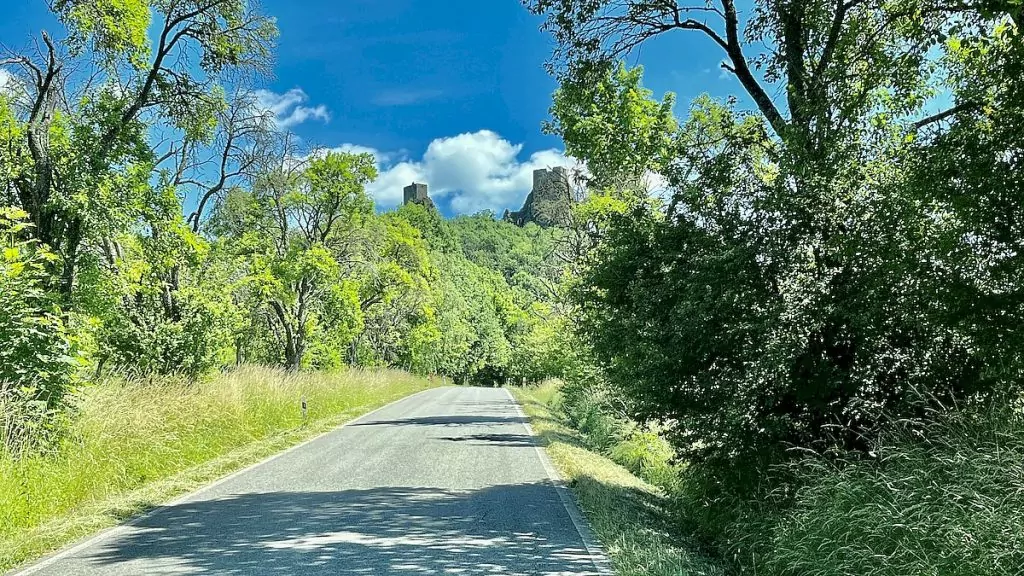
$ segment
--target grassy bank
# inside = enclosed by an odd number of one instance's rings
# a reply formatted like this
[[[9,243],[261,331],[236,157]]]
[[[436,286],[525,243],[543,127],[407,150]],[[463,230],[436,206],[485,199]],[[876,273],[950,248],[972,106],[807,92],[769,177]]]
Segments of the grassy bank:
[[[1015,408],[982,409],[975,407],[935,416],[929,423],[911,422],[882,436],[873,446],[872,457],[824,458],[810,454],[762,472],[737,463],[728,470],[670,465],[660,442],[584,397],[561,403],[557,387],[548,385],[516,392],[547,441],[550,454],[568,478],[622,574],[678,575],[723,573],[776,576],[1008,576],[1024,574],[1024,418]],[[692,552],[684,537],[694,538],[715,562]],[[612,461],[661,486],[660,491],[636,479]],[[755,484],[736,481],[756,477]]]
[[[350,371],[292,374],[266,368],[246,367],[194,385],[171,379],[156,381],[108,382],[84,390],[68,437],[55,454],[16,457],[0,452],[0,572],[147,509],[391,401],[438,384],[398,371]],[[308,416],[304,423],[300,408],[300,398],[307,398]]]
[[[552,461],[569,484],[580,506],[609,556],[616,574],[627,576],[707,576],[723,574],[719,566],[700,553],[690,541],[677,535],[670,500],[662,490],[642,480],[608,458],[589,449],[583,435],[567,426],[555,409],[558,391],[556,385],[550,383],[530,388],[517,388],[512,391],[530,419],[533,429],[541,439]]]
[[[1024,418],[1010,407],[992,410],[969,410],[942,415],[926,425],[910,425],[885,435],[873,447],[874,458],[834,462],[810,456],[787,467],[796,493],[776,514],[731,527],[732,549],[748,549],[751,559],[741,565],[746,572],[769,576],[828,576],[835,575],[880,576],[1016,576],[1024,573]]]

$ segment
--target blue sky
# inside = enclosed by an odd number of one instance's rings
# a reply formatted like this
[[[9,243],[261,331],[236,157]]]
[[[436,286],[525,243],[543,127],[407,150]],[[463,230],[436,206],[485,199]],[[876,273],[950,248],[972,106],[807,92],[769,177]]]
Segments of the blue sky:
[[[277,18],[280,33],[273,78],[267,79],[262,99],[279,114],[280,122],[312,145],[374,151],[378,157],[381,176],[371,189],[380,207],[387,208],[400,201],[401,187],[413,180],[428,182],[432,195],[446,214],[519,207],[529,191],[532,169],[570,163],[563,155],[561,140],[540,133],[556,85],[542,67],[552,48],[551,39],[539,30],[541,20],[529,14],[517,0],[348,0],[344,2],[263,0],[263,11]],[[645,83],[657,94],[676,91],[681,108],[703,91],[719,97],[740,92],[737,84],[717,68],[723,54],[709,41],[696,34],[678,33],[648,43],[631,62],[645,65]],[[42,0],[17,0],[6,4],[0,26],[0,42],[19,48],[41,29],[59,33]]]

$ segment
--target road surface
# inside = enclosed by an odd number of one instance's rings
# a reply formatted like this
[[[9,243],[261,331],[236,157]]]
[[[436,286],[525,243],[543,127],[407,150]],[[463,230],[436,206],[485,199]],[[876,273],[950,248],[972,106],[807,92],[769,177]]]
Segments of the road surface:
[[[551,471],[514,400],[502,389],[448,387],[427,391],[404,399],[174,503],[32,566],[23,574],[46,575],[226,574],[235,575],[424,575],[431,574],[490,575],[588,575],[608,572],[567,492],[550,480]]]

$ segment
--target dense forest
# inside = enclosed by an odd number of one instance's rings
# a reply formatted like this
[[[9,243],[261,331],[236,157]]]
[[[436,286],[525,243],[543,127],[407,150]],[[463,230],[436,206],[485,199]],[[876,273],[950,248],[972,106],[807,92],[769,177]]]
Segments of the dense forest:
[[[113,375],[142,378],[173,374],[195,382],[236,365],[271,365],[294,371],[387,366],[479,386],[560,380],[560,414],[600,450],[660,487],[672,502],[674,529],[726,574],[1019,574],[1024,565],[1021,386],[1024,375],[1024,6],[1020,0],[849,0],[761,1],[524,0],[556,42],[548,67],[559,83],[545,128],[585,167],[572,181],[573,213],[554,227],[516,226],[487,213],[448,219],[416,203],[381,213],[365,190],[378,170],[371,155],[304,146],[257,106],[253,94],[273,52],[274,22],[247,2],[72,0],[52,3],[66,34],[40,37],[37,52],[1,61],[17,78],[0,93],[0,435],[6,459],[60,449],[80,392]],[[663,34],[699,34],[743,90],[732,99],[699,98],[678,110],[672,93],[658,98],[643,86],[643,70],[624,63]]]

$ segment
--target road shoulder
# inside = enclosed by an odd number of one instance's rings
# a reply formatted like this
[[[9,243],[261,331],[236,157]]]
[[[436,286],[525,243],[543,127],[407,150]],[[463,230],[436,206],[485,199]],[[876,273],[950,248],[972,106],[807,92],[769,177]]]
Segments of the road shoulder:
[[[517,387],[509,390],[529,420],[533,431],[563,482],[567,486],[609,559],[614,574],[681,575],[717,575],[722,572],[688,544],[673,537],[672,519],[667,498],[659,489],[645,482],[610,460],[585,448],[580,436],[562,422],[553,406],[556,401],[553,388]]]
[[[614,574],[611,565],[598,540],[591,529],[587,519],[582,513],[572,492],[567,486],[563,475],[552,463],[546,451],[546,447],[543,440],[534,430],[531,424],[533,420],[524,411],[519,399],[510,390],[506,388],[518,414],[524,420],[523,424],[529,435],[539,440],[535,445],[536,453],[555,488],[563,505],[582,541],[598,573],[603,576]]]

